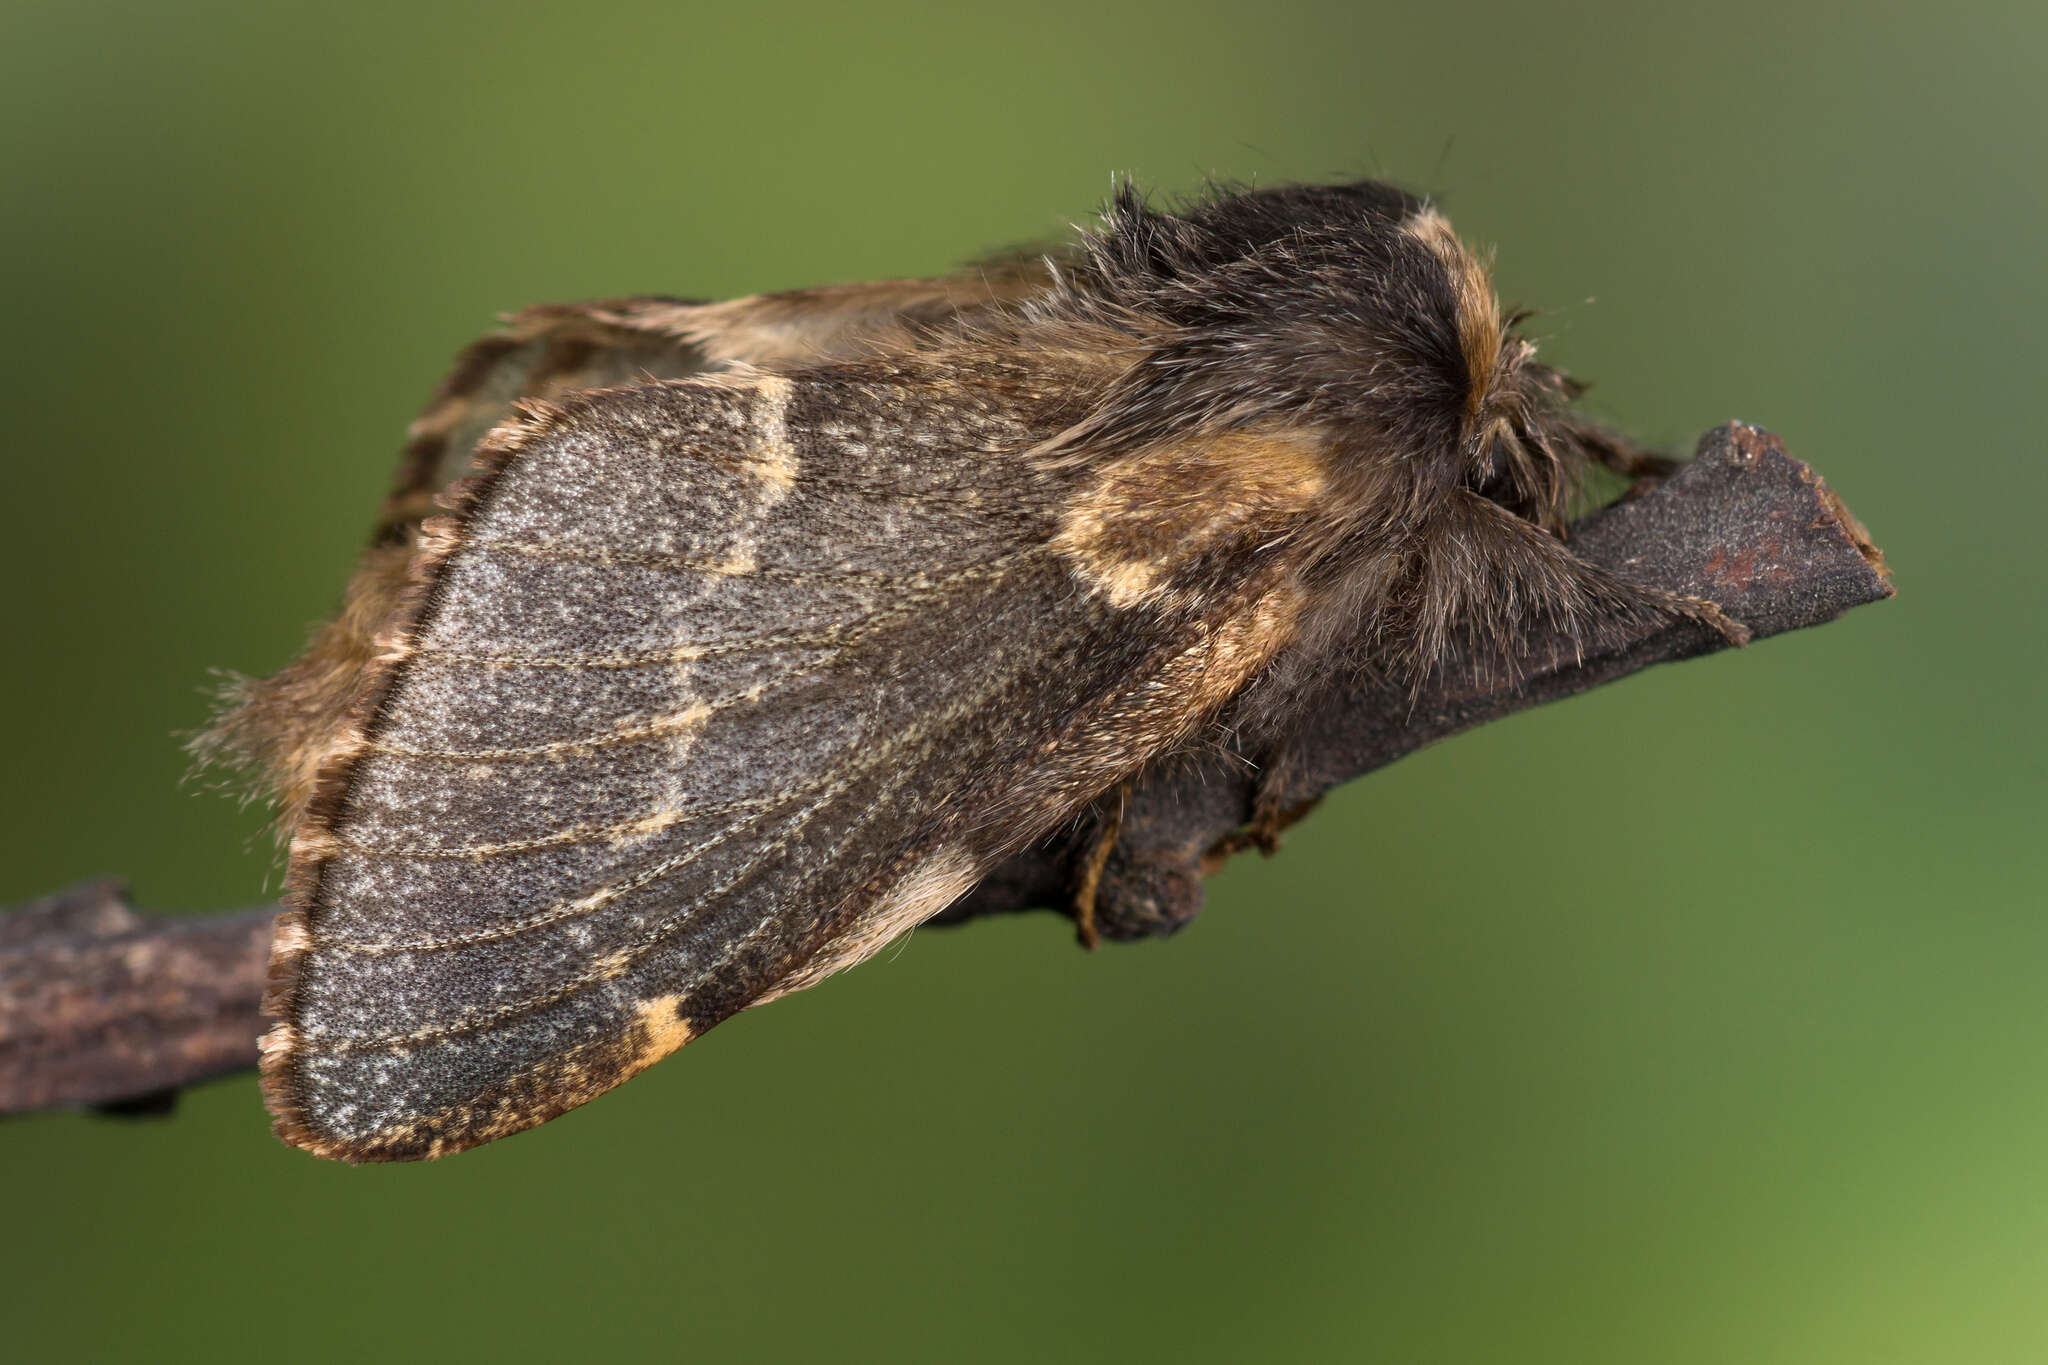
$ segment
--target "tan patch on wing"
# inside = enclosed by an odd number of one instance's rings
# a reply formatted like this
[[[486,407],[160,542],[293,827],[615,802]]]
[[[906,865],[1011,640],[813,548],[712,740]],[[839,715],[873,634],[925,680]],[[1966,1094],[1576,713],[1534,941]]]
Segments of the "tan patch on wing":
[[[1290,576],[1271,581],[1233,613],[1215,620],[1181,651],[1163,663],[1155,681],[1146,690],[1159,701],[1138,719],[1150,733],[1152,753],[1170,749],[1189,738],[1201,723],[1232,698],[1295,637],[1309,598],[1298,582]],[[1084,734],[1079,742],[1091,748],[1112,749],[1125,738],[1126,720],[1103,732]]]
[[[949,906],[981,879],[981,866],[963,847],[948,846],[927,857],[882,898],[812,957],[803,967],[752,1003],[757,1006],[810,986],[828,976],[851,967],[873,955],[891,941]]]
[[[1259,596],[1249,609],[1223,623],[1207,647],[1207,658],[1193,685],[1204,707],[1218,705],[1237,693],[1246,681],[1267,665],[1294,636],[1309,598],[1298,582],[1290,578],[1278,582]]]
[[[797,482],[798,460],[787,429],[787,414],[794,388],[793,381],[781,376],[763,374],[753,380],[758,402],[754,415],[757,431],[752,453],[755,468],[765,486],[761,507],[756,508],[757,514],[764,513],[783,498]]]
[[[1052,544],[1080,579],[1121,609],[1164,598],[1180,566],[1234,534],[1280,532],[1293,520],[1312,511],[1328,490],[1324,436],[1315,430],[1276,428],[1234,432],[1197,442],[1148,448],[1108,465],[1067,511]]]
[[[639,1051],[631,1064],[629,1072],[636,1072],[677,1050],[693,1038],[694,1032],[682,1013],[682,997],[670,994],[643,1001],[640,1005],[635,1019],[636,1035],[640,1040]]]
[[[759,568],[757,547],[751,541],[734,549],[725,559],[710,566],[708,571],[711,575],[721,577],[742,577],[754,575]]]
[[[1461,351],[1467,370],[1467,419],[1474,419],[1483,410],[1495,384],[1505,336],[1505,323],[1498,298],[1492,286],[1488,266],[1459,240],[1448,221],[1433,208],[1422,209],[1403,223],[1402,231],[1425,246],[1448,273],[1457,302],[1457,317]]]
[[[758,572],[761,530],[775,507],[787,499],[799,476],[800,461],[788,428],[788,414],[796,387],[792,380],[779,374],[751,373],[722,382],[744,383],[753,393],[750,415],[754,430],[748,445],[748,465],[759,480],[751,507],[740,521],[730,528],[725,557],[707,567],[712,578],[746,577]],[[708,699],[698,695],[697,662],[702,656],[687,627],[675,642],[672,670],[681,695],[710,714]]]

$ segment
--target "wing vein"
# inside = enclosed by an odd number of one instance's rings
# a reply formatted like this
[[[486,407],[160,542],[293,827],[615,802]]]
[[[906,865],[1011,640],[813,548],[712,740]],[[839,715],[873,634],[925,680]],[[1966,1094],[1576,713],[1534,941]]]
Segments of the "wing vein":
[[[719,577],[745,577],[796,586],[835,582],[881,585],[928,582],[925,575],[849,568],[799,569],[774,565],[735,566],[732,557],[719,559],[643,550],[621,550],[608,547],[480,539],[466,543],[466,548],[552,561],[626,566]],[[981,567],[994,561],[983,561],[966,567]]]
[[[1017,563],[1040,551],[1036,545],[920,582],[918,589],[897,598],[896,605],[863,618],[808,633],[754,636],[703,644],[687,643],[654,650],[618,652],[613,654],[529,655],[472,652],[424,644],[414,647],[411,657],[484,667],[519,667],[589,669],[633,668],[784,649],[839,647],[859,642],[911,618],[953,586],[983,578],[999,577]]]
[[[787,847],[796,833],[807,827],[822,809],[852,785],[854,778],[848,775],[804,809],[776,841],[765,845],[736,871],[675,914],[659,921],[635,941],[609,954],[595,966],[534,997],[452,1021],[392,1034],[346,1035],[323,1032],[307,1034],[330,1052],[351,1052],[397,1047],[488,1030],[505,1020],[544,1009],[618,977],[669,940],[703,908],[758,872],[767,860]],[[884,751],[897,758],[902,740],[924,737],[941,718],[949,720],[990,700],[1014,680],[1007,676],[1000,687],[986,688],[935,715],[931,724],[906,730]],[[871,806],[878,805],[906,785],[919,765],[900,761]],[[834,843],[824,861],[833,862],[860,831],[858,822]],[[739,940],[751,941],[758,924]]]
[[[901,761],[904,746],[921,744],[943,722],[967,714],[1014,682],[1014,673],[893,736],[889,742],[866,746],[859,756],[825,772],[809,784],[766,797],[680,811],[666,824],[654,827],[648,819],[615,827],[613,832],[640,830],[650,833],[703,816],[784,809],[822,790],[823,794],[806,808],[795,828],[801,828],[820,806],[844,793],[861,775],[894,761],[907,773],[916,763]],[[319,945],[364,954],[439,950],[511,938],[602,907],[616,897],[674,873],[721,844],[749,822],[741,820],[728,825],[715,836],[661,862],[625,882],[573,901],[561,902],[523,920],[445,937],[378,941],[320,937]],[[432,851],[431,856],[463,856],[452,851]],[[376,851],[385,856],[409,856],[385,850]]]

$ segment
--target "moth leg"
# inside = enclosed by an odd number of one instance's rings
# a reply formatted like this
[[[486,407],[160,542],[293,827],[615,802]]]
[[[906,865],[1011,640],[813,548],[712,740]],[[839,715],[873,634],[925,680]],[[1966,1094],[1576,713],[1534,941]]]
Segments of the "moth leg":
[[[1127,780],[1097,802],[1101,814],[1077,865],[1072,904],[1078,942],[1092,952],[1102,940],[1097,908],[1103,873],[1120,833],[1131,783]]]
[[[1711,600],[1638,585],[1629,585],[1648,601],[1672,615],[1697,622],[1714,630],[1731,646],[1739,648],[1749,643],[1754,633],[1745,623],[1729,615]]]
[[[1244,829],[1228,837],[1229,853],[1255,847],[1268,858],[1279,851],[1281,832],[1308,814],[1322,799],[1320,795],[1302,799],[1299,794],[1304,754],[1295,742],[1283,742],[1268,754],[1262,765],[1252,804],[1251,818]]]
[[[1625,436],[1590,422],[1570,418],[1565,424],[1565,430],[1572,442],[1605,467],[1632,480],[1648,477],[1667,477],[1683,467],[1683,462],[1657,453]]]
[[[1453,515],[1458,520],[1425,570],[1425,596],[1432,606],[1417,635],[1418,662],[1425,664],[1445,654],[1451,632],[1463,619],[1506,648],[1516,638],[1518,622],[1531,615],[1546,617],[1575,638],[1597,628],[1603,617],[1645,611],[1698,623],[1715,631],[1732,646],[1743,646],[1751,637],[1750,628],[1707,599],[1623,580],[1578,558],[1564,542],[1488,499],[1469,493],[1462,496]]]

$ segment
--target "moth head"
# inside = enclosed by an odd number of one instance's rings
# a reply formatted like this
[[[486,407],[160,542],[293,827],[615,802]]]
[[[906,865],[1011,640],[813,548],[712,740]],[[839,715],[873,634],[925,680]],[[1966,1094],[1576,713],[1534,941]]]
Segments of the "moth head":
[[[1489,256],[1464,244],[1434,203],[1386,184],[1363,182],[1347,186],[1223,191],[1172,211],[1155,209],[1128,185],[1086,240],[1052,307],[1130,333],[1136,360],[1062,443],[1100,454],[1172,443],[1199,433],[1272,422],[1314,428],[1335,438],[1338,478],[1357,477],[1361,506],[1384,494],[1391,478],[1422,499],[1471,488],[1547,529],[1561,530],[1587,457],[1564,410],[1575,390],[1569,379],[1541,364],[1493,289]]]
[[[1508,331],[1503,336],[1495,380],[1467,427],[1460,450],[1465,464],[1461,484],[1556,534],[1562,531],[1584,473],[1591,462],[1581,444],[1573,438],[1573,422],[1565,413],[1566,406],[1582,387],[1557,370],[1534,362],[1534,345]]]
[[[1401,231],[1421,246],[1442,273],[1437,303],[1455,336],[1455,358],[1442,346],[1439,366],[1455,373],[1454,387],[1459,398],[1456,481],[1552,532],[1561,532],[1580,478],[1589,461],[1559,415],[1582,388],[1554,368],[1535,363],[1535,346],[1515,330],[1531,313],[1503,309],[1492,283],[1489,259],[1466,246],[1434,208],[1427,205],[1403,222]]]

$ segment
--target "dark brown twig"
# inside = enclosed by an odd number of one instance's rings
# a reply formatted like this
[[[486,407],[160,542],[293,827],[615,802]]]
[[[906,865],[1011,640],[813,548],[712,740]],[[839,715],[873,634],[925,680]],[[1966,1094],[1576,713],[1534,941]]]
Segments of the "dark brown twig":
[[[255,1066],[273,906],[199,916],[163,917],[137,914],[119,883],[101,882],[75,887],[0,916],[0,1113],[55,1107],[97,1106],[133,1113],[193,1082]]]
[[[272,908],[175,918],[138,915],[113,882],[75,888],[0,917],[0,1113],[82,1105],[120,1113],[158,1110],[185,1084],[254,1067]],[[1274,832],[1331,788],[1448,735],[1520,709],[1584,691],[1657,663],[1713,652],[1727,643],[1706,625],[1654,625],[1584,658],[1560,635],[1534,630],[1487,685],[1449,675],[1419,696],[1347,681],[1306,709],[1279,769],[1262,776],[1225,759],[1179,765],[1134,784],[1122,809],[1115,844],[1093,880],[1094,928],[1106,937],[1127,939],[1172,932],[1200,908],[1202,878],[1240,848],[1271,845]],[[1880,553],[1820,478],[1761,429],[1733,423],[1707,434],[1692,465],[1574,527],[1574,550],[1625,579],[1713,602],[1761,637],[1816,624],[1892,593]],[[1036,907],[1068,906],[1078,860],[1096,840],[1094,823],[1084,823],[1010,860],[939,920],[945,923]]]

